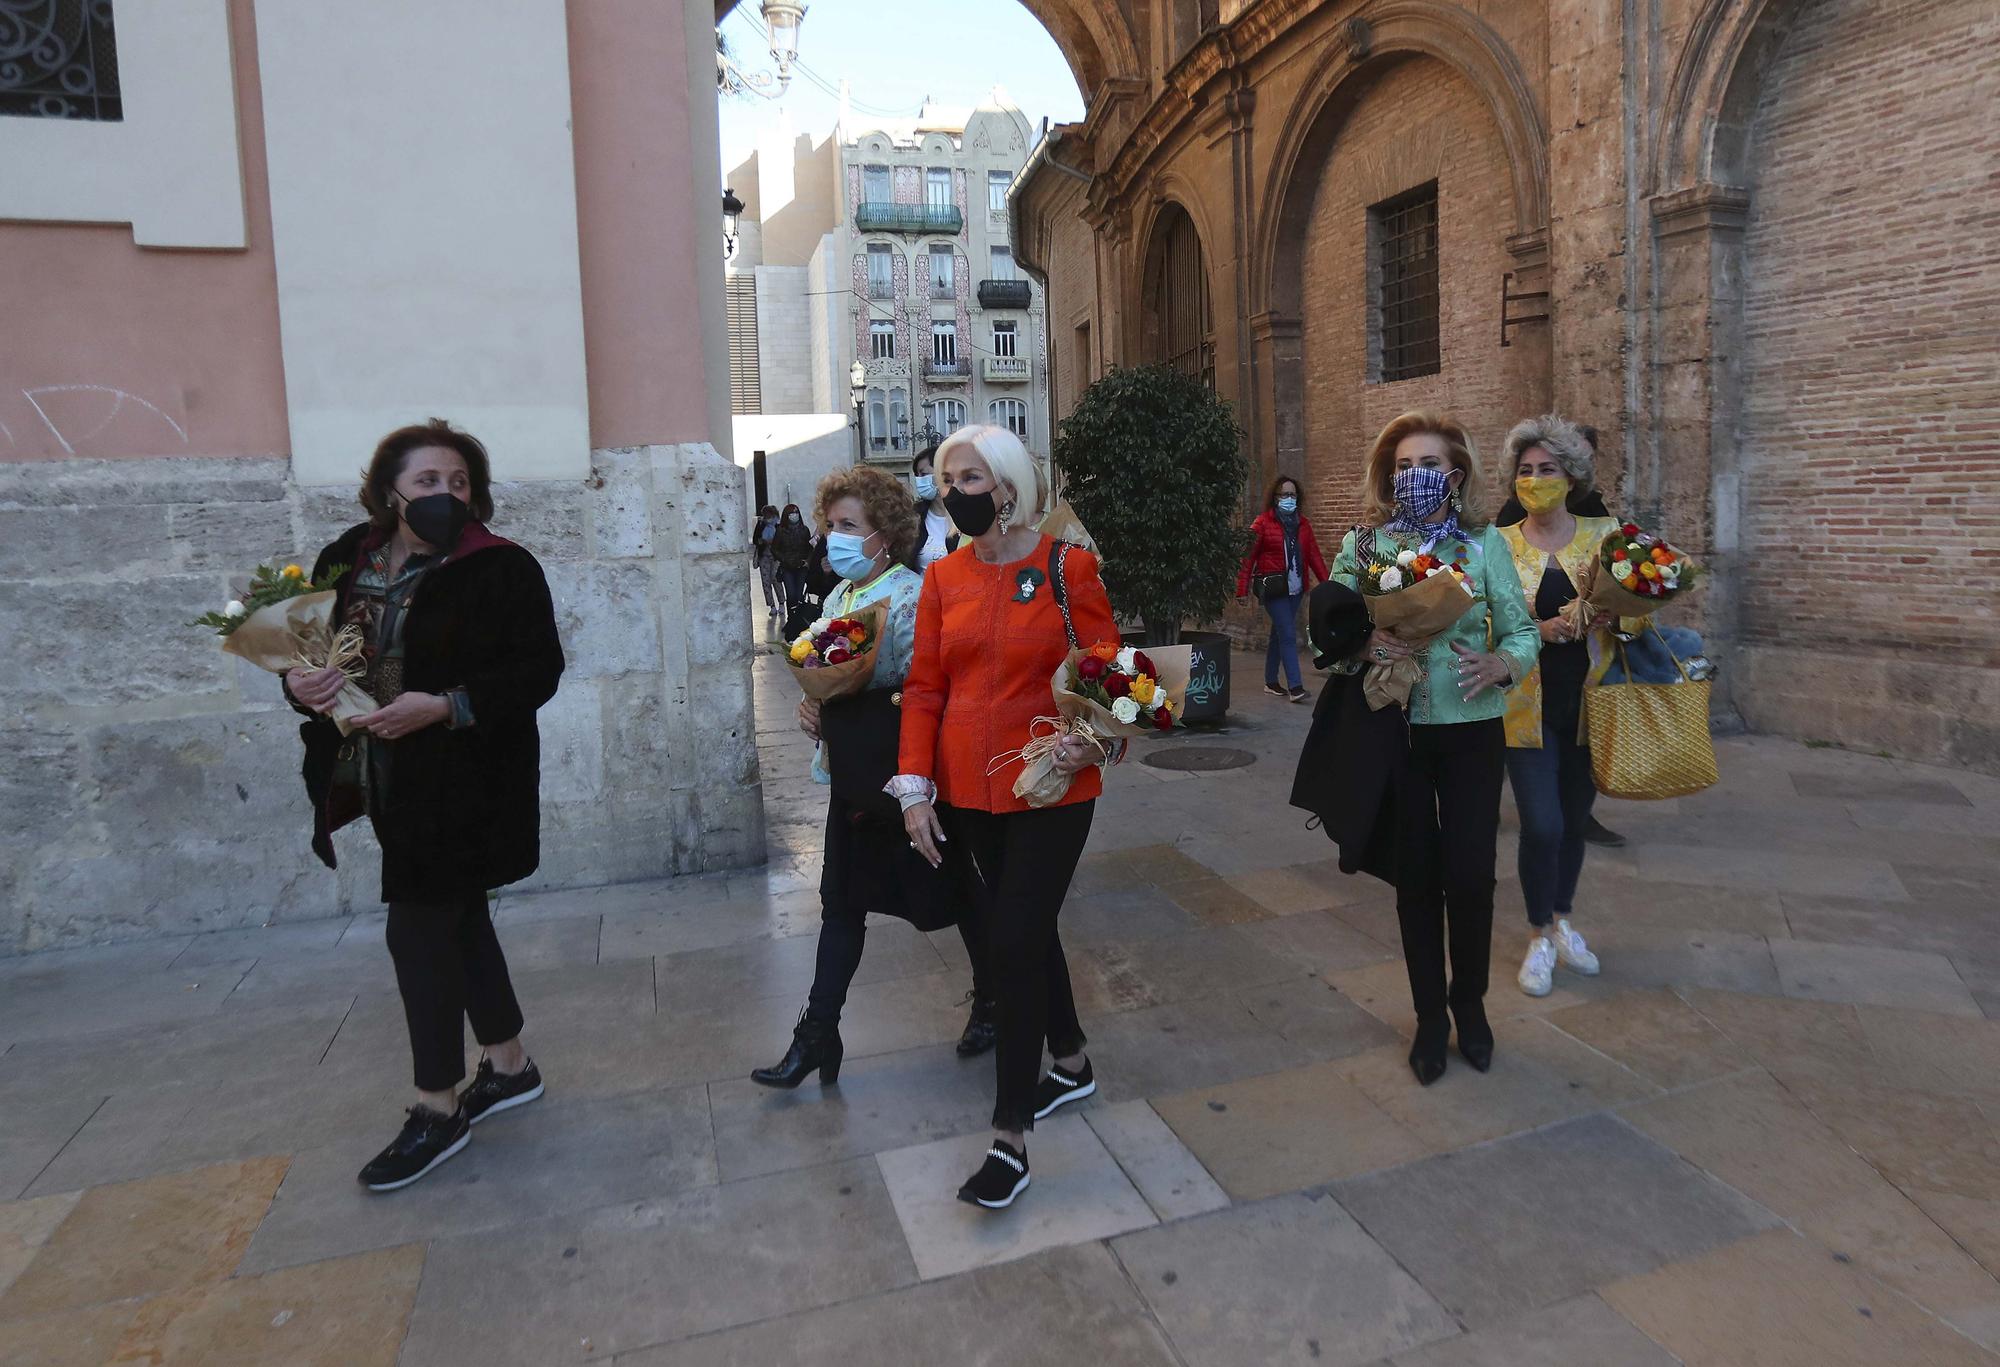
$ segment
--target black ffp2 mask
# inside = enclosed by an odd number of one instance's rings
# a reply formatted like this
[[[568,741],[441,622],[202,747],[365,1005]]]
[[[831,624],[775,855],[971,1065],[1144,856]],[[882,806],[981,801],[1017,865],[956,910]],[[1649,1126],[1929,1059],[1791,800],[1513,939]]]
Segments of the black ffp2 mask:
[[[466,525],[474,520],[470,506],[448,493],[438,493],[404,501],[403,518],[411,533],[419,539],[443,552],[449,552],[454,549]]]
[[[992,492],[969,494],[954,488],[946,493],[944,500],[946,511],[952,522],[963,535],[976,538],[990,529],[998,518],[998,509]]]

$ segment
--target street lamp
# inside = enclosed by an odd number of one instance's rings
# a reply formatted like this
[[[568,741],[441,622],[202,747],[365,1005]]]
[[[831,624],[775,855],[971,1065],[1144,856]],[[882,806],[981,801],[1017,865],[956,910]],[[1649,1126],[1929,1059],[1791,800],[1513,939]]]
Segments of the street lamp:
[[[850,392],[855,411],[857,465],[866,461],[864,410],[867,381],[866,366],[857,359],[850,368]]]
[[[724,223],[725,249],[725,260],[732,259],[737,246],[740,218],[746,207],[739,197],[735,196],[732,188],[725,188],[722,200]]]
[[[780,91],[787,87],[791,78],[791,68],[798,55],[800,27],[807,7],[805,3],[788,0],[763,0],[761,10],[770,40],[770,52],[777,65],[777,75]]]

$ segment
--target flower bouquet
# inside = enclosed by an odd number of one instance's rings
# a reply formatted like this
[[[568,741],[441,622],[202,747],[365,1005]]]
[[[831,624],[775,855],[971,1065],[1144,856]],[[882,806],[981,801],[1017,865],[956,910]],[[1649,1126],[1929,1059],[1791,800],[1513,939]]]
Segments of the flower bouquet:
[[[1697,562],[1656,534],[1643,531],[1635,524],[1625,523],[1603,540],[1596,558],[1590,563],[1576,599],[1563,609],[1563,616],[1580,634],[1594,617],[1602,613],[1617,618],[1643,618],[1696,586],[1702,571]]]
[[[1108,759],[1111,740],[1173,729],[1180,717],[1191,668],[1192,646],[1162,647],[1150,653],[1125,646],[1102,642],[1069,652],[1050,680],[1057,716],[1037,718],[1031,727],[1031,739],[1021,750],[995,758],[993,769],[1020,758],[1023,767],[1013,786],[1013,793],[1035,807],[1051,806],[1066,794],[1072,776],[1056,770],[1059,741],[1073,735],[1087,739]]]
[[[329,714],[343,735],[351,733],[353,719],[377,710],[377,703],[355,683],[366,670],[366,644],[357,626],[334,627],[335,585],[348,567],[332,566],[314,583],[296,563],[277,569],[264,564],[255,568],[243,599],[229,601],[221,611],[207,613],[187,625],[212,628],[220,638],[223,651],[280,676],[294,668],[313,670],[335,667],[348,677]]]
[[[817,619],[790,644],[785,655],[794,678],[807,697],[822,701],[865,691],[872,675],[879,635],[887,619],[887,602],[876,602],[842,617]]]
[[[1370,563],[1361,573],[1361,589],[1373,623],[1417,650],[1458,621],[1480,598],[1464,566],[1465,549],[1461,544],[1450,562],[1432,553],[1402,549],[1391,563]],[[1407,708],[1411,692],[1423,675],[1424,665],[1415,654],[1397,660],[1369,660],[1363,684],[1364,697],[1373,711],[1392,704]]]

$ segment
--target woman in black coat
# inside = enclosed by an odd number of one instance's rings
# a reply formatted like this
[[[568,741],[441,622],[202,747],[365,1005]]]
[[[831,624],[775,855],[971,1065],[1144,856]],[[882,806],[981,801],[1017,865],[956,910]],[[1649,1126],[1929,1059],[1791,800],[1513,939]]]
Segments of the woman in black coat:
[[[814,558],[812,530],[805,525],[802,513],[797,504],[787,504],[772,543],[782,589],[784,610],[788,615],[803,602],[806,596],[806,579]]]
[[[533,555],[485,528],[492,513],[488,459],[479,441],[436,420],[392,433],[376,448],[360,495],[371,520],[352,528],[320,553],[313,579],[339,566],[335,621],[359,628],[366,644],[364,687],[380,705],[344,737],[324,714],[343,682],[337,671],[295,669],[284,677],[287,695],[306,714],[304,777],[315,814],[313,849],[333,867],[332,831],[365,811],[382,848],[382,897],[388,904],[387,938],[410,1035],[418,1098],[399,1137],[359,1173],[371,1191],[404,1187],[465,1147],[473,1123],[541,1096],[542,1078],[520,1042],[522,1018],[488,908],[488,891],[531,875],[539,859],[539,741],[535,712],[554,695],[564,662],[546,579]],[[465,1091],[464,1024],[468,1017],[485,1056]]]

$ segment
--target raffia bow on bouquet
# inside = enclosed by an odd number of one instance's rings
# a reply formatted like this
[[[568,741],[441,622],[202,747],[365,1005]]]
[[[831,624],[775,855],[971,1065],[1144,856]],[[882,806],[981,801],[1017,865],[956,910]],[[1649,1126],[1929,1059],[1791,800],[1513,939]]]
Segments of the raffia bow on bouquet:
[[[347,679],[327,713],[344,736],[352,732],[354,719],[379,709],[377,703],[357,683],[366,672],[365,641],[361,630],[353,625],[333,627],[336,594],[330,590],[304,594],[258,608],[222,637],[222,650],[279,676],[297,667],[314,671],[336,667]]]
[[[1066,795],[1073,776],[1057,768],[1062,740],[1075,735],[1096,748],[1100,763],[1110,758],[1115,741],[1169,728],[1179,723],[1191,669],[1192,646],[1163,647],[1145,652],[1103,644],[1071,651],[1050,678],[1055,715],[1033,719],[1029,741],[1019,749],[994,757],[988,769],[990,775],[1019,760],[1023,767],[1011,791],[1034,808],[1055,805]]]

